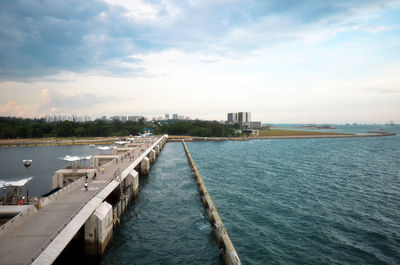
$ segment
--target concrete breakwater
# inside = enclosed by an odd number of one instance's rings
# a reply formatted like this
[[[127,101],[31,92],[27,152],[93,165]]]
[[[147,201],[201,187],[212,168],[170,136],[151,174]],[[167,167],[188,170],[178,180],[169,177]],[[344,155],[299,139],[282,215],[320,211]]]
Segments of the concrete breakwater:
[[[16,216],[16,221],[12,219],[0,228],[0,264],[52,264],[56,259],[73,240],[84,240],[84,250],[87,255],[102,255],[112,237],[113,226],[118,223],[121,215],[125,210],[130,201],[138,193],[139,183],[139,174],[144,175],[149,174],[150,164],[154,162],[166,142],[165,137],[156,137],[137,139],[138,145],[123,153],[118,153],[117,159],[111,158],[109,162],[104,161],[96,163],[92,160],[92,168],[87,170],[89,187],[86,192],[83,184],[86,180],[85,173],[80,169],[70,169],[76,171],[72,176],[67,172],[58,172],[53,178],[53,184],[61,189],[52,195],[38,200],[35,206],[30,206],[35,211],[26,211]],[[94,179],[94,171],[98,174]],[[104,167],[104,171],[98,170]]]
[[[188,159],[193,171],[194,176],[201,199],[206,211],[213,229],[215,235],[219,245],[221,249],[225,264],[232,265],[240,265],[241,263],[237,253],[221,220],[208,192],[193,159],[192,158],[184,140],[181,141],[183,145]]]
[[[181,142],[183,139],[185,142],[200,141],[247,141],[252,140],[285,139],[300,139],[323,138],[351,138],[372,137],[395,136],[397,133],[383,132],[369,132],[366,134],[347,134],[317,135],[299,135],[277,136],[261,136],[239,137],[203,137],[181,136],[169,136],[167,142]]]

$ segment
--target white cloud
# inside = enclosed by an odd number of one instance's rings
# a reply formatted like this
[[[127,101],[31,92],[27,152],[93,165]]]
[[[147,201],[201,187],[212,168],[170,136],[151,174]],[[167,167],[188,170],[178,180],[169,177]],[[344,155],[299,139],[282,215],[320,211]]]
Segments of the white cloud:
[[[18,117],[23,116],[26,114],[26,110],[25,110],[19,105],[14,101],[8,101],[1,105],[0,106],[0,115],[3,116],[16,116]]]
[[[392,29],[392,27],[385,26],[383,25],[379,25],[381,26],[370,27],[366,28],[366,31],[369,32],[373,33],[377,33],[385,31],[388,31]]]
[[[166,0],[162,0],[159,5],[155,4],[148,3],[142,0],[103,0],[107,3],[111,5],[123,7],[127,10],[126,16],[127,16],[140,23],[155,22],[163,20],[166,18],[170,18],[178,15],[182,11],[178,7]],[[163,14],[164,9],[167,14]]]

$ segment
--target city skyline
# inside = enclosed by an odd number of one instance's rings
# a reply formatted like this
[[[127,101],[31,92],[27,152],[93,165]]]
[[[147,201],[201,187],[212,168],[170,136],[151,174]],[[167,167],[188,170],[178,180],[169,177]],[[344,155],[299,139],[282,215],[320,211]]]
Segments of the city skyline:
[[[227,111],[250,111],[255,119],[270,123],[328,123],[332,124],[400,122],[400,4],[399,0],[360,1],[267,1],[187,1],[163,0],[149,1],[139,0],[125,1],[121,0],[55,1],[1,1],[0,76],[0,116],[42,117],[62,113],[110,117],[124,113],[148,117],[164,117],[165,113],[183,113],[188,116],[205,120],[225,120]]]

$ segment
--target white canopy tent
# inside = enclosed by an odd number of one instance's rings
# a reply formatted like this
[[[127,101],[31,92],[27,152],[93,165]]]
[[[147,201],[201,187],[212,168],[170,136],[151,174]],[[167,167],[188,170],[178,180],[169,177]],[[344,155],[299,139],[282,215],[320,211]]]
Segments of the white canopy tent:
[[[11,186],[16,187],[22,187],[34,177],[28,177],[30,178],[19,179],[21,180],[10,181],[6,181],[0,180],[0,188]]]
[[[66,157],[60,158],[59,159],[69,162],[75,162],[81,160],[81,158],[77,156],[73,156],[68,155],[64,156]]]
[[[90,160],[92,158],[91,154],[90,156],[83,156],[81,157],[77,156],[73,156],[67,155],[64,157],[58,158],[67,162],[71,162],[74,167],[76,166],[76,162],[81,161],[85,162],[84,163],[84,166],[87,166],[85,165],[86,160]]]
[[[123,145],[131,142],[129,141],[116,141],[115,143],[119,145]]]
[[[104,151],[112,149],[116,148],[115,147],[105,146],[100,146],[96,148],[99,150]]]

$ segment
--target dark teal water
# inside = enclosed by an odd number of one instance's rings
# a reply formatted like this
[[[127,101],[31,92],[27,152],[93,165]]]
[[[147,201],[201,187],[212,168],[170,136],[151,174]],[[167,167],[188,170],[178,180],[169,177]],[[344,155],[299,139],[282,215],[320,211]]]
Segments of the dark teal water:
[[[154,164],[148,177],[140,177],[140,190],[137,198],[130,206],[121,220],[121,225],[115,229],[113,239],[101,263],[104,264],[222,264],[219,255],[219,250],[210,225],[200,199],[182,144],[167,144]]]
[[[400,136],[388,137],[345,139],[262,140],[243,142],[188,142],[188,146],[220,215],[243,264],[400,264]],[[400,133],[399,127],[395,126],[390,130]]]
[[[392,137],[331,139],[264,140],[241,142],[188,142],[188,146],[220,215],[243,264],[400,264],[400,135]],[[106,264],[221,264],[215,239],[205,214],[181,143],[168,143],[152,168],[149,177],[140,179],[139,195],[123,217],[121,225],[114,230],[114,237],[101,263]],[[49,190],[53,172],[66,164],[56,158],[67,155],[85,155],[92,151],[86,146],[0,148],[0,178],[21,178],[25,176],[20,160],[30,158],[35,161],[31,169],[35,178],[32,184],[33,192],[39,195]],[[362,133],[375,130],[380,126],[343,126],[336,130]],[[400,126],[388,126],[385,130],[400,133]]]

